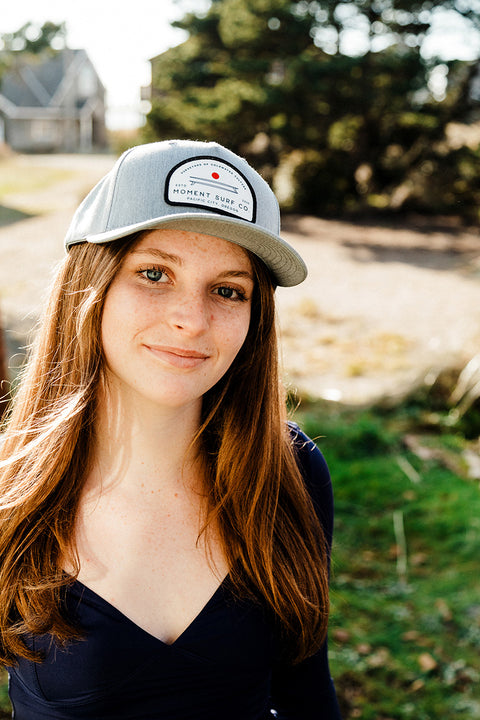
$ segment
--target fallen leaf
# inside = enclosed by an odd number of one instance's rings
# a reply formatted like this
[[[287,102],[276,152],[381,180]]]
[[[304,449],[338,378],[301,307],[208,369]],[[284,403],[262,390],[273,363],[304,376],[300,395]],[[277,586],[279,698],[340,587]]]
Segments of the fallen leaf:
[[[338,628],[333,631],[333,638],[337,641],[343,643],[347,642],[350,640],[351,636],[350,632],[346,630],[339,628]]]
[[[453,614],[450,608],[445,600],[440,598],[435,601],[435,606],[439,612],[443,620],[448,622],[453,619]]]
[[[410,692],[416,692],[424,688],[425,684],[424,680],[420,679],[416,679],[410,686],[409,689]]]
[[[371,653],[372,649],[371,645],[368,643],[360,643],[360,644],[356,646],[356,648],[357,652],[361,655],[367,655]]]
[[[378,667],[385,665],[388,661],[390,657],[390,651],[386,648],[380,648],[366,659],[369,666],[373,668]]]
[[[430,672],[438,667],[438,663],[433,657],[433,656],[428,653],[423,653],[418,656],[418,662],[420,667],[423,672]]]

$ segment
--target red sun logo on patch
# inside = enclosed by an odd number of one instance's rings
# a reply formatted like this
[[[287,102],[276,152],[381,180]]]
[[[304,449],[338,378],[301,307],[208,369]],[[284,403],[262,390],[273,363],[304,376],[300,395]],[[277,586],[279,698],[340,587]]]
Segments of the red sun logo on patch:
[[[213,179],[218,180],[220,176],[219,175],[217,172],[212,172],[212,177]]]

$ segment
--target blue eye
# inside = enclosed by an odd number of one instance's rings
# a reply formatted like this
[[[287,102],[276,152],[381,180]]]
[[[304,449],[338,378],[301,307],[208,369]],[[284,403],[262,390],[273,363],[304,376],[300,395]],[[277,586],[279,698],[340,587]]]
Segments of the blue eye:
[[[147,280],[151,281],[152,282],[157,282],[162,279],[163,275],[164,275],[163,271],[162,271],[158,269],[149,269],[144,271],[143,272],[143,273]]]

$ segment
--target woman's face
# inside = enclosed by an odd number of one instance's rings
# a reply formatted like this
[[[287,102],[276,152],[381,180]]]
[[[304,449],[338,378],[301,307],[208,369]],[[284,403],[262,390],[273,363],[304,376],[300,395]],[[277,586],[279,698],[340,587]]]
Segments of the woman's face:
[[[145,233],[126,255],[106,295],[102,321],[102,341],[108,380],[125,400],[144,401],[172,407],[201,402],[202,395],[216,384],[227,371],[241,347],[248,332],[254,283],[251,264],[247,254],[241,247],[219,238],[196,233],[173,230],[155,230]]]

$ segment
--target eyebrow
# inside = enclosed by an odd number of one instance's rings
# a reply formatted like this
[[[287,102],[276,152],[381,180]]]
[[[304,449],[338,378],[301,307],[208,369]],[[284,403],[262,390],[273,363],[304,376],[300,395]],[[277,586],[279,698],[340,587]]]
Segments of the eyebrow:
[[[145,255],[158,257],[160,259],[172,262],[179,265],[183,265],[183,260],[178,256],[161,250],[157,248],[143,248],[139,249],[135,249],[131,251],[130,255]]]
[[[182,267],[184,263],[182,258],[174,254],[168,253],[158,248],[141,248],[132,250],[130,254],[136,256],[142,255],[151,257],[152,256],[156,257],[163,261],[172,262]],[[237,269],[239,270],[227,270],[219,273],[219,276],[227,278],[245,278],[254,282],[253,274],[251,272]]]
[[[245,278],[250,280],[253,282],[253,274],[247,271],[235,270],[231,270],[229,271],[222,272],[221,271],[220,276],[227,278],[230,277]]]

